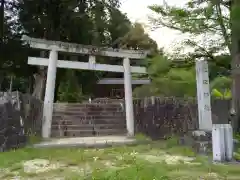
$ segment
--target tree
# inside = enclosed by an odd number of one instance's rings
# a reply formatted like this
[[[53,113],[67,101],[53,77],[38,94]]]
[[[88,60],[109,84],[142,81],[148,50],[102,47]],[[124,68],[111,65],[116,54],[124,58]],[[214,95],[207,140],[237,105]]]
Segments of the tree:
[[[239,14],[240,8],[240,2],[238,1],[231,1],[230,8],[230,14],[231,34],[231,45],[232,65],[233,78],[232,91],[232,102],[231,113],[235,115],[235,118],[233,122],[234,127],[240,128],[240,96],[238,92],[239,92],[240,88],[240,76],[239,67],[238,69],[240,62],[240,36],[239,32],[240,28],[239,22],[240,24],[240,12]]]
[[[152,59],[151,58],[155,56],[157,56],[163,54],[163,53],[162,49],[158,49],[158,45],[157,44],[145,31],[142,24],[138,23],[136,23],[132,25],[128,32],[123,37],[119,39],[119,46],[122,48],[138,50],[143,50],[148,51],[148,59],[147,59],[132,61],[135,65],[138,65],[148,67],[149,63]],[[133,74],[133,77],[138,78],[146,78],[149,76],[145,74]],[[119,62],[122,63],[122,62],[121,58]]]
[[[222,98],[222,99],[231,98],[231,93],[230,88],[231,90],[232,79],[229,78],[224,76],[220,76],[216,78],[211,82],[210,86],[211,84],[211,89],[213,97]]]
[[[56,40],[72,42],[81,44],[103,46],[103,47],[110,46],[114,48],[120,47],[122,38],[129,32],[132,27],[132,25],[128,18],[118,9],[120,5],[119,0],[111,0],[107,2],[95,0],[80,1],[70,0],[49,1],[35,0],[37,1],[23,0],[18,2],[19,22],[22,28],[22,32],[36,38],[45,38],[51,40]],[[90,71],[75,71],[75,73],[67,73],[67,70],[58,70],[56,85],[56,95],[58,91],[58,87],[63,87],[63,84],[68,82],[63,81],[64,76],[71,76],[82,89],[85,94],[91,93],[91,85],[105,75],[106,73]],[[43,84],[44,78],[46,75],[45,69],[38,69],[34,68],[35,78],[35,84]],[[71,57],[66,54],[60,54],[61,58],[68,59],[75,58],[76,60],[85,61],[86,57],[81,56],[75,57]],[[39,92],[38,94],[43,94],[38,90],[45,88],[36,88],[40,86],[35,86],[35,90]],[[106,58],[98,58],[97,61],[106,61]],[[42,54],[42,56],[46,56],[46,54]],[[74,78],[75,74],[78,78]]]
[[[231,52],[231,43],[230,18],[229,13],[230,8],[226,0],[220,1],[211,0],[193,1],[188,1],[185,5],[185,7],[172,7],[165,3],[164,5],[153,5],[148,7],[159,16],[150,18],[154,28],[157,28],[162,26],[167,27],[187,34],[191,37],[182,42],[180,49],[189,47],[194,49],[190,53],[184,54],[184,57],[179,59],[186,59],[190,60],[194,64],[195,59],[203,57],[210,61],[212,67],[218,66],[225,69],[224,75],[231,69],[231,57],[229,56]],[[226,57],[229,59],[228,63],[224,63],[224,68],[219,58],[222,59],[221,56]],[[179,54],[179,51],[176,51],[176,54]]]
[[[81,28],[82,31],[79,31],[79,25],[83,20],[88,21],[80,12],[82,12],[82,8],[85,8],[84,4],[78,4],[78,2],[72,1],[62,1],[64,0],[56,1],[45,1],[37,0],[35,1],[23,0],[18,3],[19,18],[19,22],[21,26],[24,33],[29,35],[33,37],[42,38],[53,40],[70,41],[76,42],[85,35],[87,38],[89,35],[87,30],[83,35],[84,28]],[[45,83],[46,69],[42,67],[37,68],[33,74],[35,78],[35,86],[33,94],[38,98],[42,99],[45,86],[44,85]],[[57,85],[56,92],[60,84],[60,80],[62,76],[64,76],[65,71],[59,71],[58,76],[56,84]],[[42,52],[40,56],[46,56],[46,53]],[[83,5],[80,10],[79,5]],[[86,40],[86,38],[83,38],[82,41]],[[74,26],[74,29],[69,27]],[[78,30],[78,35],[76,34]],[[76,9],[76,11],[73,10]]]
[[[137,97],[150,96],[165,96],[170,97],[168,96],[183,97],[194,97],[196,93],[196,91],[195,70],[192,68],[183,68],[175,67],[175,64],[169,59],[164,56],[156,56],[150,60],[150,65],[148,68],[148,73],[152,81],[153,82],[149,85],[142,85],[144,86],[138,88],[134,91],[134,95]]]
[[[67,1],[63,0],[55,1],[47,1],[37,0],[35,1],[23,0],[18,4],[19,16],[19,22],[22,26],[23,32],[33,37],[49,39],[50,40],[56,40],[73,42],[83,44],[90,44],[97,45],[104,44],[105,34],[106,18],[106,12],[104,11],[105,5],[99,1],[75,1],[71,0]],[[37,70],[35,70],[35,90],[37,97],[42,98],[44,88],[45,80],[46,73],[45,68],[40,68]],[[82,78],[84,73],[90,77],[94,77],[92,72],[81,72],[77,71],[79,78],[77,84],[80,80],[80,83],[85,85],[88,82],[85,80],[92,81],[88,78]],[[56,83],[56,94],[60,85],[61,79],[65,76],[66,72],[65,70],[59,70]],[[68,55],[63,55],[63,58],[69,59]],[[46,56],[46,54],[42,54],[42,56]]]
[[[9,90],[10,79],[14,79],[14,82],[18,81],[19,86],[21,86],[21,90],[25,89],[25,91],[28,87],[28,83],[27,81],[23,81],[21,80],[27,77],[28,77],[31,72],[31,68],[30,70],[25,63],[26,57],[27,52],[25,48],[23,48],[17,32],[18,32],[18,26],[17,26],[15,18],[13,18],[13,16],[16,12],[16,7],[15,9],[16,1],[12,0],[11,1],[7,0],[5,0],[1,2],[1,31],[0,54],[0,86],[2,90]],[[18,53],[12,53],[14,52],[20,52]],[[4,2],[4,7],[3,5]]]
[[[69,70],[66,71],[66,76],[62,79],[64,80],[60,85],[58,91],[58,100],[64,102],[70,102],[68,103],[75,102],[80,102],[84,99],[82,89],[78,83],[76,83],[77,81],[77,77],[75,73],[75,71]]]
[[[125,13],[124,15],[119,9],[115,9],[115,8],[110,7],[108,8],[110,16],[110,17],[108,25],[108,29],[110,33],[109,45],[114,48],[120,48],[121,46],[121,42],[122,38],[126,36],[130,31],[130,30],[132,27],[132,25],[130,21],[127,17]]]
[[[163,6],[157,5],[153,5],[148,7],[159,16],[150,19],[154,27],[157,28],[162,26],[171,28],[190,35],[190,38],[186,39],[181,46],[180,49],[189,47],[194,49],[190,52],[188,54],[184,54],[184,57],[179,57],[178,60],[183,61],[191,65],[195,65],[195,58],[204,58],[209,61],[210,73],[210,81],[220,75],[225,75],[229,76],[231,73],[231,55],[230,57],[231,49],[231,43],[230,18],[229,13],[230,7],[227,1],[222,1],[205,0],[201,1],[188,1],[184,8],[169,6],[166,2]],[[205,36],[204,42],[197,40],[201,36],[202,41]],[[179,51],[176,51],[176,54],[179,54]]]
[[[213,54],[227,48],[230,53],[231,49],[231,45],[229,13],[229,6],[226,5],[226,1],[203,0],[201,1],[188,1],[184,8],[174,7],[170,6],[165,3],[164,5],[153,5],[149,7],[152,11],[159,15],[157,18],[152,18],[150,19],[156,29],[161,26],[168,27],[180,31],[184,33],[188,33],[193,36],[193,39],[188,39],[186,43],[194,47],[196,52],[212,59]],[[206,48],[196,43],[197,42],[192,40],[197,38],[195,37],[204,34],[210,34],[215,36],[215,39],[208,39],[210,44],[209,48]]]
[[[14,65],[6,68],[6,77],[11,77],[10,72],[10,68],[13,73],[13,77],[17,77],[16,73],[25,80],[18,79],[22,82],[34,81],[33,95],[43,100],[43,96],[46,73],[46,68],[40,67],[36,67],[27,65],[26,60],[28,55],[39,56],[39,53],[21,44],[20,37],[24,34],[37,38],[43,38],[51,40],[57,40],[89,45],[90,44],[104,47],[109,46],[115,48],[124,48],[123,44],[127,43],[131,45],[129,49],[137,47],[141,49],[147,49],[151,48],[157,51],[156,43],[146,35],[141,25],[137,26],[133,26],[125,14],[118,9],[120,5],[119,0],[102,1],[94,0],[78,1],[72,0],[46,1],[38,0],[34,1],[28,0],[5,0],[10,13],[10,19],[6,20],[8,28],[4,28],[8,31],[8,40],[5,42],[15,42],[8,45],[4,44],[4,51],[8,53],[3,53],[8,56],[3,58],[5,63],[9,61]],[[63,69],[58,69],[56,84],[55,100],[57,100],[60,96],[57,96],[57,92],[61,92],[62,99],[65,90],[61,87],[66,87],[74,81],[77,86],[71,86],[71,92],[75,88],[76,93],[81,86],[83,92],[87,94],[91,93],[91,85],[96,83],[100,78],[107,74],[103,72],[85,71],[77,71],[70,73]],[[81,56],[75,57],[60,53],[59,58],[68,60],[73,58],[76,60],[85,61],[86,57]],[[138,32],[139,28],[141,30],[138,34],[137,41],[132,41],[130,37],[134,35],[133,31]],[[48,52],[42,51],[40,55],[48,58]],[[103,62],[108,59],[99,57],[97,60]],[[66,82],[65,77],[69,77],[72,81]],[[18,53],[10,53],[13,50]],[[18,72],[16,67],[22,70]],[[15,79],[14,82],[19,80]]]
[[[195,42],[191,40],[188,40],[184,43],[195,48],[194,52],[190,54],[193,58],[200,57],[205,57],[215,63],[215,67],[218,66],[216,59],[220,56],[215,55],[223,52],[221,51],[227,50],[227,54],[225,52],[224,57],[227,55],[229,60],[225,67],[227,72],[228,71],[232,70],[232,74],[237,72],[235,70],[240,62],[240,33],[239,35],[240,27],[240,1],[227,0],[223,0],[219,1],[211,0],[191,1],[189,0],[184,8],[178,8],[169,6],[166,4],[163,6],[154,5],[149,8],[160,16],[157,18],[152,18],[152,22],[156,27],[162,26],[169,27],[173,29],[178,30],[184,33],[188,33],[194,36],[205,34],[210,35],[215,35],[216,38],[210,38],[209,45],[204,47]],[[239,75],[234,74],[232,89],[232,104],[231,113],[236,114],[236,118],[234,121],[234,127],[237,128],[239,123],[237,123],[240,119],[240,97],[237,92],[239,92],[240,88],[240,79]]]
[[[145,31],[141,23],[135,23],[126,36],[124,36],[121,40],[120,46],[123,48],[133,49],[138,50],[149,50],[151,55],[156,55],[159,51],[158,52],[158,47],[156,41],[155,41],[149,37],[149,36]]]

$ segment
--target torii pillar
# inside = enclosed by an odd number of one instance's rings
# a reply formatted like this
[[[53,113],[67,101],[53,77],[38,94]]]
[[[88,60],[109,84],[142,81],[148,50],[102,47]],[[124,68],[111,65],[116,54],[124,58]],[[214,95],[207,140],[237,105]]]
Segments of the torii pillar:
[[[125,58],[123,61],[124,73],[124,82],[125,98],[126,116],[126,121],[128,136],[134,136],[134,121],[133,106],[132,89],[132,85],[131,78],[132,80],[131,71],[130,62],[129,58]]]
[[[44,101],[43,113],[42,130],[42,137],[45,138],[45,139],[50,137],[51,133],[51,128],[53,112],[53,105],[54,99],[55,85],[57,69],[58,52],[55,50],[51,50],[49,56],[49,61],[47,73],[46,87]]]

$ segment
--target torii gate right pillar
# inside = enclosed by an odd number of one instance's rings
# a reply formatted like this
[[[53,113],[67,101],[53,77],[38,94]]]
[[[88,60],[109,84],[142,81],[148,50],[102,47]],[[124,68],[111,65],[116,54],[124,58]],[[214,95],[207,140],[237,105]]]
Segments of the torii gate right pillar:
[[[133,106],[132,89],[132,84],[131,79],[132,79],[131,75],[131,71],[130,62],[129,58],[125,58],[123,61],[124,73],[124,82],[125,98],[126,122],[127,129],[128,135],[129,136],[131,137],[134,136],[134,117]]]

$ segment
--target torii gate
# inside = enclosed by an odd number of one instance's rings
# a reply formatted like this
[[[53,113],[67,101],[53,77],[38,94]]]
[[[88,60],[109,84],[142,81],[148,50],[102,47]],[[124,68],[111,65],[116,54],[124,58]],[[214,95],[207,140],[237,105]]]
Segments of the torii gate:
[[[53,111],[53,107],[55,87],[55,83],[57,68],[83,69],[88,70],[95,70],[113,72],[120,72],[124,73],[125,102],[126,110],[126,124],[129,137],[134,135],[134,120],[133,107],[132,92],[131,73],[137,73],[146,74],[146,67],[130,66],[130,59],[141,59],[145,58],[148,52],[146,51],[138,51],[117,49],[107,48],[102,48],[94,46],[89,46],[71,43],[62,42],[58,41],[52,41],[41,39],[33,38],[23,35],[22,40],[29,44],[31,48],[46,50],[50,50],[49,59],[45,58],[35,57],[28,57],[28,64],[33,65],[48,66],[46,86],[43,111],[42,134],[42,138],[49,138],[51,134],[51,128]],[[89,55],[89,63],[83,62],[61,60],[58,60],[58,52],[65,52],[79,54],[85,54]],[[123,58],[123,65],[119,65],[101,64],[96,63],[96,56],[103,56]]]

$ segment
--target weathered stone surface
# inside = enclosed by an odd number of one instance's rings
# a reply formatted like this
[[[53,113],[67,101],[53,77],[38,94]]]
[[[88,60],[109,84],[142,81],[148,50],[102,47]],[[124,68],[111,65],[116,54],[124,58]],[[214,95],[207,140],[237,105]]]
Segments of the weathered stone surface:
[[[100,99],[93,99],[91,103],[87,102],[82,103],[57,103],[54,105],[53,130],[52,136],[56,137],[85,136],[110,135],[118,135],[126,133],[125,105],[123,100],[119,99],[113,99],[104,98]],[[135,133],[141,133],[151,137],[153,139],[163,139],[173,135],[173,134],[182,136],[190,131],[198,130],[198,118],[197,103],[195,99],[168,98],[166,97],[152,97],[150,98],[134,99],[134,106]],[[228,123],[229,101],[221,100],[212,100],[212,115],[214,123]]]
[[[30,131],[37,132],[35,128],[37,124],[36,122],[39,122],[39,118],[36,116],[31,116],[34,112],[39,115],[41,112],[39,109],[41,109],[41,102],[35,99],[30,96],[24,95],[18,92],[7,93],[5,92],[0,92],[0,151],[5,151],[9,149],[13,149],[18,148],[24,146],[27,142],[27,137]],[[26,107],[29,105],[28,110]],[[36,106],[40,107],[37,109]],[[37,112],[33,110],[37,110]],[[41,120],[40,123],[41,125]]]
[[[177,135],[182,136],[190,131],[198,130],[198,114],[197,103],[196,99],[185,98],[187,99],[178,98],[158,97],[152,98],[138,99],[134,100],[134,104],[135,126],[136,132],[145,134],[149,136],[153,139],[159,139],[166,138],[173,135],[173,134]],[[212,100],[212,116],[214,124],[221,124],[228,123],[230,101],[226,100]]]
[[[204,131],[197,130],[195,131],[190,131],[184,135],[180,139],[180,144],[190,146],[195,150],[195,152],[202,154],[206,154],[210,152],[212,147],[212,134],[213,133]]]
[[[56,103],[54,106],[54,110],[52,126],[52,130],[51,137],[77,137],[95,136],[118,135],[122,135],[126,134],[126,126],[125,113],[122,106],[120,102],[114,102],[109,101],[109,103],[105,102],[102,103],[93,101],[92,103],[84,103],[80,104],[76,103],[67,104],[63,103]]]
[[[35,159],[33,160],[27,161],[23,163],[23,168],[25,173],[35,174],[40,173],[47,172],[49,171],[58,169],[64,166],[65,165],[63,165],[59,163],[50,163],[50,161],[45,159]]]
[[[196,130],[198,126],[197,104],[195,99],[184,99],[160,97],[150,97],[152,98],[134,99],[134,106],[135,133],[142,133],[154,139],[163,139],[173,135],[188,136],[190,135],[191,139],[197,142],[194,147],[202,147],[204,150],[204,146],[210,137],[208,136],[193,136],[187,133]],[[53,136],[64,137],[74,136],[78,137],[87,136],[116,135],[122,135],[126,134],[126,125],[124,101],[122,100],[97,99],[88,104],[88,102],[75,104],[67,103],[55,103],[53,122]],[[41,134],[42,108],[43,103],[29,95],[14,92],[10,95],[7,93],[0,93],[0,146],[5,150],[9,144],[16,144],[11,148],[18,147],[20,141],[26,141],[26,137],[18,134],[23,130],[23,128],[20,122],[23,121],[25,133],[26,136],[33,134]],[[214,123],[228,123],[229,105],[229,101],[219,100],[214,100],[212,103],[212,115]]]
[[[123,145],[133,145],[141,143],[136,140],[131,138],[127,138],[126,136],[101,136],[99,137],[83,137],[55,139],[48,141],[42,142],[38,144],[36,144],[32,147],[39,148],[65,148],[73,147],[96,148],[107,147]]]
[[[11,148],[16,148],[24,144],[26,139],[23,133],[24,128],[22,124],[21,123],[20,109],[18,105],[18,94],[16,93],[12,93],[12,97],[10,94],[6,93],[0,93],[1,98],[0,99],[0,151],[4,151]]]

